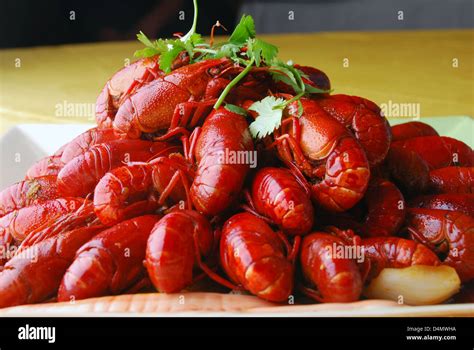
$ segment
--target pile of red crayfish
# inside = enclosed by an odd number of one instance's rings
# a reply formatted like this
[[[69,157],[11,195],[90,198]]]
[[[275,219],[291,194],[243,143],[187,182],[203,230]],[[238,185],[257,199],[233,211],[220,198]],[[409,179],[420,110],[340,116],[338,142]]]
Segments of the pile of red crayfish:
[[[265,66],[255,67],[229,91],[223,104],[215,109],[217,98],[244,68],[225,56],[193,62],[185,51],[175,59],[168,74],[159,69],[159,55],[140,59],[113,75],[100,93],[96,106],[97,126],[76,137],[52,155],[37,162],[28,171],[25,179],[0,192],[0,307],[48,301],[68,301],[100,296],[154,291],[172,293],[188,290],[199,280],[207,279],[210,286],[215,282],[224,290],[244,291],[273,302],[285,303],[293,296],[324,302],[351,302],[362,298],[364,288],[386,268],[405,268],[413,265],[452,266],[464,285],[474,279],[474,153],[469,146],[453,138],[441,136],[430,126],[417,120],[391,127],[375,103],[360,97],[329,93],[331,83],[324,72],[312,67],[294,65],[302,74],[305,84],[325,92],[299,96],[285,80],[274,81]],[[286,103],[278,128],[260,138],[254,137],[248,126],[263,117],[252,106],[270,96]],[[348,247],[360,248],[365,258],[330,255],[327,250]]]

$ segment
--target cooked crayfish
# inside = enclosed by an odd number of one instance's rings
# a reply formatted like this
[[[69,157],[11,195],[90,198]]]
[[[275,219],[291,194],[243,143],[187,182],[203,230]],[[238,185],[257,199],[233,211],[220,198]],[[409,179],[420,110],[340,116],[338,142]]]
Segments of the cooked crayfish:
[[[330,95],[317,100],[320,106],[329,114],[350,129],[354,134],[364,149],[371,166],[374,166],[383,161],[388,152],[391,141],[391,136],[390,127],[387,120],[381,113],[381,109],[373,102],[363,98],[355,96],[341,95]]]
[[[209,115],[198,135],[195,150],[195,157],[197,165],[196,174],[190,190],[191,197],[196,210],[206,215],[214,216],[228,208],[236,200],[242,189],[245,178],[250,166],[249,160],[253,153],[253,141],[249,131],[247,122],[243,116],[229,111],[224,108],[220,108]]]
[[[60,197],[60,195],[57,189],[56,176],[52,175],[34,178],[29,180],[21,181],[10,186],[0,192],[0,217],[5,215],[15,210],[32,205],[39,202]]]
[[[410,122],[399,124],[391,127],[392,137],[393,142],[407,139],[422,136],[439,136],[436,130],[431,126],[425,123],[417,121]]]
[[[210,96],[206,92],[211,82],[221,74],[224,69],[231,67],[232,63],[226,58],[207,60],[179,68],[165,76],[157,78],[139,89],[133,94],[126,98],[118,109],[112,125],[119,135],[125,135],[129,138],[138,138],[143,133],[153,133],[157,131],[180,126],[187,126],[192,127],[196,126],[198,121],[204,117],[205,113],[209,111],[218,96]]]
[[[36,243],[52,235],[78,227],[90,224],[94,219],[92,203],[82,198],[58,198],[16,210],[0,218],[0,248],[2,251],[0,258],[0,266],[4,264],[10,257],[8,253],[16,253],[19,245],[26,247],[30,245],[34,242]]]
[[[153,215],[147,215],[124,221],[99,233],[78,249],[74,259],[63,276],[58,293],[58,301],[72,301],[86,298],[119,293],[131,287],[145,276],[145,270],[143,266],[147,241],[153,227],[161,217]]]
[[[158,291],[169,293],[178,292],[189,286],[196,280],[199,269],[203,273],[225,285],[230,285],[208,267],[205,261],[213,253],[213,247],[215,247],[214,236],[210,223],[204,216],[193,210],[179,210],[167,214],[154,226],[148,240],[145,264],[152,282]]]
[[[0,273],[0,307],[4,307],[25,304],[41,302],[55,296],[65,272],[73,260],[76,253],[79,248],[96,234],[102,230],[103,226],[98,225],[79,228],[52,237],[26,249],[7,262]]]
[[[112,225],[129,218],[147,213],[152,213],[164,205],[166,200],[170,197],[172,204],[186,200],[188,208],[191,202],[189,195],[189,185],[192,174],[188,164],[180,154],[172,154],[167,157],[161,156],[147,163],[133,163],[114,169],[103,176],[95,188],[94,195],[94,210],[101,222],[107,225]]]
[[[474,167],[447,167],[444,168],[433,170],[429,173],[429,179],[428,186],[431,191],[435,193],[474,193]]]
[[[66,164],[61,170],[58,175],[57,182],[58,190],[63,196],[80,197],[85,197],[93,193],[97,184],[106,173],[124,164],[124,163],[146,161],[155,157],[168,155],[179,148],[163,142],[157,142],[138,140],[117,140],[114,141],[102,143],[92,147]]]
[[[345,126],[329,115],[313,100],[301,99],[304,112],[299,118],[294,116],[283,121],[280,136],[275,140],[281,159],[291,168],[296,167],[304,173],[312,184],[311,186],[313,198],[318,204],[328,210],[340,212],[351,208],[364,196],[370,177],[370,170],[368,161],[364,151],[360,145],[345,127]],[[290,110],[297,111],[299,106],[295,103],[289,105]]]
[[[285,251],[285,245],[281,237],[274,232],[263,220],[249,213],[239,213],[227,220],[223,227],[220,245],[220,260],[222,266],[232,282],[242,286],[253,294],[270,301],[281,302],[287,301],[293,290],[294,278],[293,262],[295,251],[291,252]]]
[[[436,209],[412,208],[408,210],[407,221],[408,230],[412,237],[417,240],[426,245],[443,257],[443,263],[451,266],[455,268],[463,282],[468,282],[474,278],[474,218],[457,211],[453,211]]]
[[[316,287],[316,291],[310,287],[302,287],[303,292],[314,299],[321,302],[351,302],[359,299],[362,291],[363,279],[355,257],[345,257],[344,254],[339,254],[338,250],[344,250],[345,244],[341,238],[322,232],[314,232],[304,237],[301,248],[300,259],[303,275],[310,285]]]
[[[298,179],[290,170],[283,168],[273,168],[269,167],[260,169],[255,176],[252,183],[251,195],[249,199],[250,208],[251,212],[256,212],[270,219],[271,222],[279,226],[286,234],[293,235],[302,235],[307,233],[311,230],[314,220],[313,206],[311,204],[310,193]]]
[[[438,209],[454,211],[458,211],[463,213],[469,216],[474,217],[474,194],[468,193],[445,193],[447,194],[428,195],[417,197],[411,200],[409,204],[410,207],[415,207],[431,209]]]

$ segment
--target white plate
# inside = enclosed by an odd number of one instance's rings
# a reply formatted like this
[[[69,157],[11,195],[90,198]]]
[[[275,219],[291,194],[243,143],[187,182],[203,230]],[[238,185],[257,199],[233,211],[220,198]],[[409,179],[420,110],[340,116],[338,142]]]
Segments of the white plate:
[[[44,156],[52,154],[63,145],[70,141],[76,136],[88,129],[95,126],[92,124],[20,124],[8,130],[0,139],[0,164],[1,168],[0,177],[0,190],[11,184],[24,179],[27,170],[32,164]]]

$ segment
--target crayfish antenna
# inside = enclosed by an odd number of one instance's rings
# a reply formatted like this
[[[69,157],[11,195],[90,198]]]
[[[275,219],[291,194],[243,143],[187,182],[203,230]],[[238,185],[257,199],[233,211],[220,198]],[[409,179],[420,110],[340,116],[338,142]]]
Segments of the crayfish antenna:
[[[180,180],[185,190],[186,196],[186,203],[189,210],[193,210],[192,202],[189,190],[189,182],[186,175],[182,169],[178,169],[173,175],[171,179],[160,195],[158,202],[159,205],[163,205],[166,200],[170,195],[172,191],[177,185]]]
[[[275,224],[272,220],[267,217],[262,215],[257,212],[251,207],[245,204],[244,204],[240,206],[242,207],[241,208],[247,212],[255,216],[264,221],[270,225],[275,225]]]
[[[195,151],[198,137],[201,133],[201,127],[196,127],[193,131],[189,137],[189,148],[187,152],[185,150],[185,158],[192,164],[194,164],[195,157],[194,156]]]
[[[287,238],[283,232],[281,231],[277,231],[276,233],[285,246],[286,252],[288,257],[292,249],[290,244]]]
[[[407,230],[413,237],[424,245],[428,247],[430,250],[435,251],[436,251],[436,249],[435,245],[430,242],[424,237],[415,230],[409,227],[407,227]]]
[[[227,32],[226,26],[225,28],[218,19],[214,25],[213,25],[211,29],[209,45],[212,47],[213,46],[214,38],[214,34],[215,28],[220,27],[221,27]]]
[[[326,302],[324,300],[317,290],[299,284],[297,288],[297,289],[305,295],[312,299],[313,299],[321,303],[322,303]]]
[[[275,223],[270,219],[265,216],[262,215],[256,211],[254,203],[252,198],[248,190],[249,189],[244,189],[244,194],[247,204],[242,204],[240,207],[244,210],[261,219],[270,225],[275,225]]]
[[[164,135],[158,136],[153,139],[155,141],[166,141],[173,137],[178,135],[185,136],[189,136],[189,132],[186,128],[182,127],[176,127],[169,129]]]
[[[218,256],[219,252],[219,244],[221,239],[222,233],[221,229],[220,228],[216,228],[213,232],[214,240],[212,250],[213,253],[211,254],[214,256]]]
[[[358,265],[360,266],[359,270],[361,275],[361,279],[362,283],[365,283],[368,279],[371,269],[372,265],[371,261],[368,259],[364,259],[364,261]]]
[[[294,238],[293,244],[289,253],[288,258],[294,266],[296,259],[297,256],[299,252],[301,244],[301,235],[300,237],[299,235]]]
[[[194,246],[196,254],[196,257],[198,265],[208,276],[210,278],[216,282],[232,290],[242,290],[243,288],[236,285],[224,278],[220,276],[214,271],[205,264],[202,260],[199,244],[196,231],[194,232],[193,237]]]
[[[122,293],[127,294],[134,294],[138,293],[147,288],[152,287],[152,284],[149,278],[148,277],[144,277],[139,280],[133,285]]]
[[[244,195],[249,207],[253,210],[255,210],[255,206],[252,198],[248,189],[245,189],[244,191]]]
[[[355,246],[357,246],[361,244],[361,240],[360,236],[356,235],[354,231],[351,229],[339,229],[338,227],[330,225],[331,226],[328,226],[324,227],[324,232],[325,231],[336,236],[340,238],[347,244],[351,244]]]
[[[304,176],[300,169],[293,163],[291,163],[290,171],[296,179],[298,182],[303,188],[308,196],[311,197],[311,186]]]

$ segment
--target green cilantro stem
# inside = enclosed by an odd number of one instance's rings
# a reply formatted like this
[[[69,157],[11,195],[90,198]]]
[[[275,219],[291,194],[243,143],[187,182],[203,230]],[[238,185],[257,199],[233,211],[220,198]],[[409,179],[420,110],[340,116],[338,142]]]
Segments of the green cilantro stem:
[[[274,107],[273,108],[273,109],[277,109],[281,108],[282,109],[289,105],[291,103],[300,99],[304,94],[304,92],[301,92],[290,99],[286,101],[281,104]]]
[[[247,65],[249,62],[249,61],[242,58],[236,57],[232,58],[234,61],[239,63],[243,65]]]
[[[188,33],[184,36],[179,39],[183,42],[184,42],[188,41],[192,35],[196,32],[197,23],[198,15],[198,7],[197,0],[193,0],[194,12],[193,23],[191,28]]]
[[[218,53],[218,51],[217,50],[202,48],[203,49],[195,47],[194,50],[195,52],[199,52],[204,53],[214,54],[214,55]]]
[[[245,69],[240,73],[228,84],[219,97],[214,106],[214,110],[219,108],[230,91],[247,73],[251,70],[252,66],[255,61],[256,60],[252,57]]]

